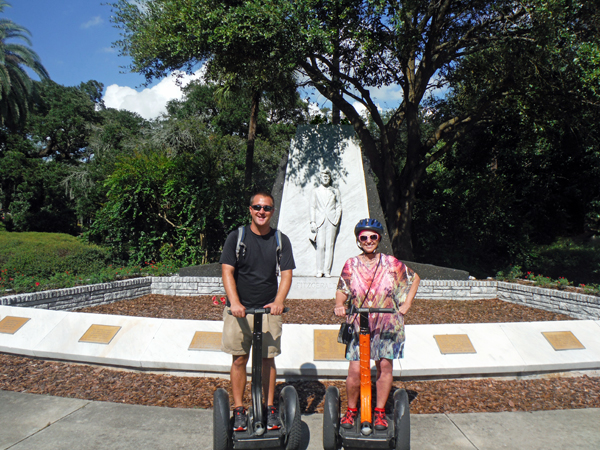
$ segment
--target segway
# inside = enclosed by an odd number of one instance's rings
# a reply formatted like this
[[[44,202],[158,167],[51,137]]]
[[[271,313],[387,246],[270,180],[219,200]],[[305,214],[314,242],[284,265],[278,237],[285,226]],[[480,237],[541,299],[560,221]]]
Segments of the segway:
[[[261,308],[259,309],[246,309],[246,314],[254,314],[254,327],[252,347],[252,368],[251,389],[252,405],[248,410],[248,426],[246,431],[233,431],[233,418],[230,412],[229,396],[226,390],[222,388],[217,389],[214,394],[213,415],[213,450],[282,448],[288,450],[296,450],[300,447],[301,435],[301,412],[297,392],[293,386],[287,386],[282,389],[279,398],[279,409],[282,426],[279,430],[266,430],[266,416],[263,409],[262,376],[262,330],[263,314],[270,314],[270,308]],[[289,308],[284,308],[285,313]]]
[[[410,449],[410,420],[409,401],[407,393],[403,388],[398,390],[393,394],[394,406],[392,414],[387,414],[388,428],[384,430],[375,430],[372,424],[371,398],[370,335],[368,320],[368,313],[395,313],[394,308],[355,308],[347,310],[347,314],[359,313],[360,327],[359,341],[360,353],[360,420],[355,420],[355,425],[351,429],[340,428],[340,399],[339,390],[333,386],[328,387],[325,395],[323,425],[323,446],[324,450],[353,449],[387,449],[406,450]]]

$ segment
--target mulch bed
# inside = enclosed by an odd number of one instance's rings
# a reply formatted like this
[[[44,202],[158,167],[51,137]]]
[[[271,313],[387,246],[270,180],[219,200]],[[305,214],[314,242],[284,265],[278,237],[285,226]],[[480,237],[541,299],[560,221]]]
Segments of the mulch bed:
[[[498,300],[419,300],[415,301],[405,319],[406,324],[480,323],[539,321],[574,320],[570,316],[527,307]],[[80,312],[176,319],[222,320],[223,307],[219,301],[220,297],[215,298],[220,305],[213,305],[213,298],[209,296],[183,297],[152,294],[135,299],[122,301],[78,310]],[[338,324],[342,320],[333,314],[335,301],[331,299],[315,300],[290,300],[285,301],[290,310],[283,317],[285,323],[302,324]]]
[[[230,392],[228,379],[167,375],[130,371],[82,364],[48,361],[0,353],[0,389],[83,399],[135,404],[187,408],[212,408],[213,391],[222,386]],[[410,410],[412,414],[551,410],[577,408],[600,408],[600,377],[581,376],[514,380],[482,379],[459,379],[451,380],[394,382],[394,388],[406,388],[413,399]],[[521,321],[572,320],[570,317],[495,300],[444,301],[440,300],[417,300],[406,318],[407,324],[512,322]],[[213,305],[211,297],[182,297],[150,295],[139,298],[80,310],[84,312],[184,319],[221,320],[223,307]],[[290,311],[284,315],[285,323],[308,323],[331,324],[339,323],[339,319],[333,315],[333,300],[287,300]],[[322,412],[324,395],[328,385],[337,386],[345,404],[344,381],[312,381],[278,382],[278,390],[289,384],[294,385],[299,394],[302,411],[306,413]],[[249,384],[245,401],[250,405]]]

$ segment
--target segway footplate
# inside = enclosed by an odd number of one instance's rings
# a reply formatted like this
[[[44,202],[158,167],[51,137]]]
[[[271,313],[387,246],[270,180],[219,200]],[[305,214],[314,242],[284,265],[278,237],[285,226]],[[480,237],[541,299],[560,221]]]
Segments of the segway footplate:
[[[282,429],[276,430],[266,430],[262,436],[257,436],[250,430],[234,432],[233,435],[233,449],[252,449],[275,448],[282,448],[284,441],[284,434]]]
[[[375,430],[368,436],[363,435],[360,431],[360,420],[355,421],[354,427],[347,429],[340,427],[339,432],[343,448],[348,450],[357,449],[388,449],[393,448],[394,438],[394,420],[392,415],[387,414],[388,426],[387,430]]]

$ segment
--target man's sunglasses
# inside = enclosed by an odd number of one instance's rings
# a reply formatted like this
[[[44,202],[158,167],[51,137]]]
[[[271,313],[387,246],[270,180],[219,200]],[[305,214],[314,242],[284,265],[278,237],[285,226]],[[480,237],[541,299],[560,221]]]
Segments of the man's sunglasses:
[[[365,242],[369,239],[373,241],[374,241],[378,240],[379,236],[380,235],[374,234],[372,235],[363,235],[359,236],[360,241]]]
[[[251,208],[256,211],[261,211],[259,210],[264,209],[265,212],[269,212],[273,210],[274,208],[273,206],[265,205],[260,205],[256,204],[258,205],[251,205]]]

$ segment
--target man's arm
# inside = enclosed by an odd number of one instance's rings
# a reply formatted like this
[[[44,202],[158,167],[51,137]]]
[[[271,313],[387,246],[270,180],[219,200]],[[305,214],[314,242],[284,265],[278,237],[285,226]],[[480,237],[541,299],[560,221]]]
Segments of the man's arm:
[[[283,314],[284,302],[289,292],[291,286],[292,280],[292,270],[286,270],[281,272],[281,278],[275,300],[272,303],[265,305],[265,308],[271,308],[271,315],[278,315]]]
[[[341,195],[338,189],[334,189],[336,203],[335,208],[335,220],[334,225],[338,226],[341,217],[342,211]]]
[[[310,226],[311,232],[315,233],[317,228],[316,223],[316,193],[314,189],[311,193],[311,195],[309,205],[309,214]]]
[[[224,287],[231,306],[230,307],[233,316],[242,318],[245,317],[245,307],[241,304],[237,290],[237,286],[234,277],[235,267],[226,264],[222,264],[222,278]]]

